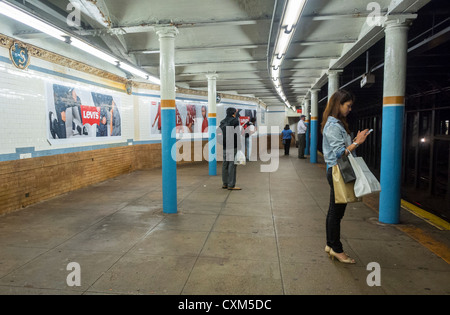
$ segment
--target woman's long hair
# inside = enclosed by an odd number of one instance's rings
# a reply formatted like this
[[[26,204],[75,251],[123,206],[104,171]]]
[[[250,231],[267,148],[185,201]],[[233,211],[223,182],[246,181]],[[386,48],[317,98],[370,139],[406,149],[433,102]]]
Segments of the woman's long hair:
[[[348,134],[350,134],[347,121],[346,122],[346,117],[342,116],[340,112],[340,105],[342,105],[349,101],[353,103],[355,98],[353,94],[347,90],[339,89],[331,96],[327,105],[323,113],[322,121],[321,126],[321,131],[322,133],[329,116],[331,116],[341,121],[344,127]]]

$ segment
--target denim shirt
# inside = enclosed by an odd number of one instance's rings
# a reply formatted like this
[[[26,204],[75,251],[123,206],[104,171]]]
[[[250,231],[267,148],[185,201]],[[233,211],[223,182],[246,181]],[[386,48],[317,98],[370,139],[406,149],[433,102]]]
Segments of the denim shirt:
[[[337,160],[344,154],[346,147],[352,144],[352,141],[350,135],[348,135],[344,127],[340,121],[334,117],[329,116],[327,121],[324,127],[323,134],[323,140],[322,147],[324,159],[327,164],[327,168],[333,166],[337,164]],[[356,156],[353,152],[351,153]]]

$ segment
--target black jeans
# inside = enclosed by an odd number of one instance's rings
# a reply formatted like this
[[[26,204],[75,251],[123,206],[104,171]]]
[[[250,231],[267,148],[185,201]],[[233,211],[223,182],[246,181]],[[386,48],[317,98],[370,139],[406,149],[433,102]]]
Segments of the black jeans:
[[[236,155],[237,151],[236,147],[233,151],[232,148],[228,153],[226,149],[224,149],[223,154],[222,176],[223,185],[225,185],[229,188],[231,188],[235,187],[236,179],[236,171],[237,165],[234,164],[234,159]]]
[[[335,198],[333,185],[332,174],[332,167],[329,167],[327,171],[327,179],[330,186],[330,200],[328,212],[326,220],[326,233],[327,245],[332,248],[334,252],[338,253],[342,253],[343,249],[342,244],[340,240],[340,224],[342,219],[344,215],[347,204],[335,204]]]
[[[283,139],[284,142],[285,140],[284,149],[284,153],[285,155],[289,155],[291,143],[291,139]]]

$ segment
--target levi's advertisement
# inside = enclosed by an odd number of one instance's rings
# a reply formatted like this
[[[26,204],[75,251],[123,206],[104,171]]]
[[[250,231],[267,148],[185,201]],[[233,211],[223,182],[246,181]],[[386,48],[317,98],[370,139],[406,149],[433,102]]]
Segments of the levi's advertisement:
[[[239,119],[240,125],[243,126],[253,118],[255,118],[255,125],[257,124],[256,120],[256,116],[257,112],[255,109],[252,109],[243,105],[228,105],[224,107],[224,113],[228,107],[232,107],[236,108],[237,112],[235,117]]]
[[[120,98],[112,95],[99,93],[76,87],[49,83],[47,86],[47,136],[50,142],[85,141],[85,140],[102,139],[121,136],[121,125]]]

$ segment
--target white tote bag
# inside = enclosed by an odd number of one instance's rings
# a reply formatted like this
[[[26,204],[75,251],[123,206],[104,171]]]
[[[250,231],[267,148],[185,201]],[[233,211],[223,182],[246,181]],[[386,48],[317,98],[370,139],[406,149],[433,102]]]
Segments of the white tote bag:
[[[354,171],[356,178],[355,182],[354,187],[355,196],[359,198],[360,197],[373,193],[381,191],[381,187],[379,182],[377,179],[369,169],[362,157],[355,157],[351,154],[349,154],[348,157]]]

